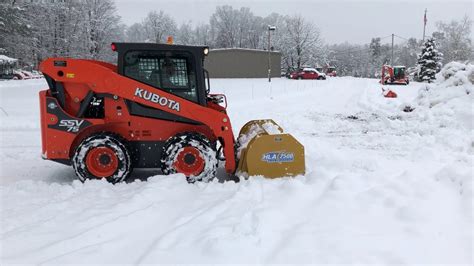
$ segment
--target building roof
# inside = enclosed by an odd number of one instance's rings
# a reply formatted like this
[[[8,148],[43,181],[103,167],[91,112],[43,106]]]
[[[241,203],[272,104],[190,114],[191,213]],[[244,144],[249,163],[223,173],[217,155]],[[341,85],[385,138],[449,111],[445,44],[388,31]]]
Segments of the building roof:
[[[218,48],[214,49],[210,49],[210,52],[217,52],[234,51],[240,51],[257,52],[263,52],[268,53],[268,50],[257,49],[243,48]],[[270,51],[273,53],[281,53],[278,51]]]

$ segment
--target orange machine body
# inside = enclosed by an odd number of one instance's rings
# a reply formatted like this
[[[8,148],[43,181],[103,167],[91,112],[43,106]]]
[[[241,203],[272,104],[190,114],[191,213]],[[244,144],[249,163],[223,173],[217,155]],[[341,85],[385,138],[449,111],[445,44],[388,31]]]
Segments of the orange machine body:
[[[407,74],[406,76],[405,66],[395,66],[383,65],[382,67],[380,84],[390,84],[405,85],[409,84],[409,79]]]
[[[134,167],[141,168],[152,168],[159,167],[161,150],[164,143],[171,137],[182,132],[197,132],[207,137],[212,142],[221,144],[225,161],[225,168],[228,173],[233,173],[236,168],[236,162],[234,146],[235,142],[230,120],[223,107],[210,101],[205,104],[193,102],[173,94],[119,74],[116,65],[90,60],[59,58],[51,58],[41,62],[40,69],[46,76],[50,89],[41,91],[40,96],[42,147],[43,158],[68,164],[75,149],[82,140],[93,133],[105,131],[115,133],[126,139],[134,156]],[[103,98],[103,115],[99,118],[84,118],[82,103],[92,94]],[[141,110],[144,115],[134,115],[132,110]],[[159,116],[164,115],[167,119],[156,119],[155,114]],[[63,93],[60,95],[56,94],[59,87]]]

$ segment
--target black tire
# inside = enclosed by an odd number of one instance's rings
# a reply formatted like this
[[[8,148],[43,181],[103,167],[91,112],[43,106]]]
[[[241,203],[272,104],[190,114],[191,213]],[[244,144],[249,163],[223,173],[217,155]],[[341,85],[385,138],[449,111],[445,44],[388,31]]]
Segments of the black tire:
[[[183,173],[189,183],[193,183],[197,181],[208,182],[214,178],[216,173],[218,164],[217,153],[215,146],[203,135],[196,133],[182,133],[170,138],[164,146],[161,161],[161,168],[164,174]],[[180,165],[182,166],[191,168],[197,164],[198,169],[202,162],[204,165],[202,170],[196,170],[198,173],[193,174],[185,173],[185,171],[179,169]],[[195,152],[194,154],[187,154],[185,149],[189,149]],[[194,157],[187,161],[185,160],[188,155]],[[179,160],[182,156],[181,153],[185,154],[184,156],[184,160]],[[197,154],[200,158],[195,158]]]
[[[72,160],[72,164],[79,179],[83,182],[88,179],[98,179],[105,178],[108,182],[115,183],[121,182],[125,180],[130,176],[132,169],[131,158],[129,150],[125,144],[125,142],[120,136],[111,133],[101,132],[85,138],[78,146],[75,151]],[[95,159],[90,157],[97,153],[99,151],[97,159],[99,166],[97,167],[103,167],[109,170],[110,174],[106,174],[101,176],[94,174],[94,165],[87,164]],[[108,151],[108,154],[100,153],[100,150]]]

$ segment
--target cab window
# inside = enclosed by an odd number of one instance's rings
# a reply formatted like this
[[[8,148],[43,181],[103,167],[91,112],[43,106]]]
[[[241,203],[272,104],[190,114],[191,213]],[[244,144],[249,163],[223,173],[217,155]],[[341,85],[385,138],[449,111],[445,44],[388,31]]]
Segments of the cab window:
[[[404,76],[405,69],[403,68],[394,68],[394,76],[398,78],[399,77]]]
[[[193,66],[192,58],[191,54],[184,52],[158,51],[130,51],[125,54],[124,61],[124,75],[131,78],[149,85],[163,90],[183,98],[196,102],[198,101],[196,83],[197,85],[195,70]]]

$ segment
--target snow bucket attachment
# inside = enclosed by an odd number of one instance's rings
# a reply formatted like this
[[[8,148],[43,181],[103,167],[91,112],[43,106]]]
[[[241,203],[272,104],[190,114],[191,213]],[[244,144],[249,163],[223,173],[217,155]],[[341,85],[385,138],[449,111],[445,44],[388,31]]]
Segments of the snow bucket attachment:
[[[238,175],[248,176],[261,175],[267,178],[272,178],[301,175],[305,174],[305,168],[304,147],[292,135],[284,133],[282,128],[271,119],[265,119],[263,120],[252,120],[245,124],[240,131],[237,141],[238,145],[237,152],[237,156],[239,160],[237,171]]]
[[[384,97],[389,98],[397,98],[398,95],[393,91],[389,89],[387,90],[386,91],[383,87],[382,89],[382,93]]]

